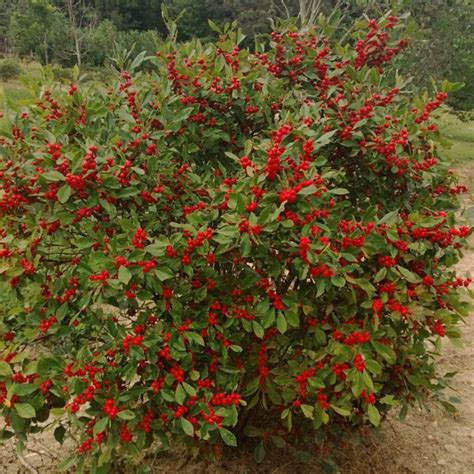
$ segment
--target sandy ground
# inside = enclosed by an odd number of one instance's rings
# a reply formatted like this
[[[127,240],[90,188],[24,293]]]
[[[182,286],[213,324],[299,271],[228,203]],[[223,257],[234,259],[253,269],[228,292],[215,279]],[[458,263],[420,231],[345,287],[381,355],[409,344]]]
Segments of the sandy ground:
[[[439,363],[440,373],[456,371],[451,387],[444,392],[445,398],[457,406],[457,413],[450,413],[434,402],[428,403],[427,407],[412,409],[403,423],[394,417],[386,422],[380,431],[369,438],[366,445],[358,450],[347,453],[340,465],[340,472],[355,474],[384,473],[431,474],[469,474],[474,472],[474,318],[470,317],[463,329],[463,347],[455,349],[446,339]],[[183,452],[176,451],[151,462],[153,473],[211,473],[215,474],[246,473],[270,473],[274,474],[318,472],[318,466],[298,464],[292,459],[279,456],[268,459],[258,467],[250,460],[251,454],[228,457],[220,463],[210,465],[193,461],[183,463]],[[59,447],[51,433],[44,433],[31,439],[21,457],[16,456],[14,442],[10,441],[0,446],[0,474],[36,472],[41,473],[57,473],[58,457],[62,457],[67,449]],[[460,276],[474,275],[474,249],[470,250],[458,267]],[[460,174],[474,182],[474,166],[464,165]],[[474,206],[474,195],[466,198],[466,207]],[[144,472],[139,467],[132,472]]]

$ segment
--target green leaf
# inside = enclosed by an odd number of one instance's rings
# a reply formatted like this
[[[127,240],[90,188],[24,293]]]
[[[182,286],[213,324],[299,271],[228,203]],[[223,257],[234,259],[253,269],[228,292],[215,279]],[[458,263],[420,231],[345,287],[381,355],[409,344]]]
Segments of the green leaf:
[[[280,333],[283,334],[286,332],[287,328],[287,322],[285,317],[282,313],[278,313],[277,320],[277,328]]]
[[[311,405],[306,404],[302,404],[301,407],[300,407],[305,417],[310,419],[314,419],[314,407]]]
[[[382,281],[386,276],[387,272],[387,268],[386,267],[382,267],[377,273],[373,281],[376,283]]]
[[[185,400],[187,396],[185,389],[183,388],[181,384],[178,384],[177,388],[176,386],[175,397],[176,402],[180,405],[183,405]]]
[[[390,225],[394,224],[398,219],[399,212],[398,209],[393,211],[392,211],[384,215],[378,222],[379,225],[383,223]]]
[[[380,355],[391,364],[394,364],[396,361],[396,355],[394,351],[389,347],[383,344],[377,343],[379,342],[372,341],[371,343],[374,348],[379,355]]]
[[[15,433],[11,431],[8,431],[4,429],[3,429],[1,430],[0,431],[0,442],[3,441],[5,441],[12,438],[13,437]]]
[[[298,193],[298,195],[306,196],[307,195],[311,195],[318,191],[314,185],[310,185],[312,186],[307,186],[301,189]]]
[[[257,321],[253,320],[252,323],[253,330],[256,336],[261,339],[264,335],[264,330],[260,324]]]
[[[41,175],[44,177],[44,178],[50,181],[63,181],[65,180],[65,176],[61,173],[57,171],[53,170],[51,170]]]
[[[196,396],[196,390],[192,386],[185,382],[183,382],[182,385],[186,392],[188,394],[191,396]]]
[[[331,408],[337,413],[342,416],[346,417],[351,415],[351,411],[345,408],[339,407],[335,405],[331,404]]]
[[[251,243],[248,234],[244,234],[241,240],[240,247],[240,251],[243,257],[249,256],[251,251]]]
[[[38,387],[32,384],[14,384],[10,389],[11,393],[20,396],[25,396],[29,395],[38,389]]]
[[[166,253],[166,249],[168,245],[170,245],[169,241],[167,239],[165,240],[159,240],[145,247],[145,250],[149,253],[154,256],[164,256]]]
[[[192,423],[190,421],[183,417],[181,417],[180,420],[181,426],[184,432],[189,436],[194,436],[194,427]]]
[[[137,55],[133,61],[129,68],[130,71],[132,71],[139,67],[144,61],[150,58],[151,57],[146,57],[146,51],[143,51]]]
[[[252,425],[247,425],[246,427],[245,425],[244,432],[245,436],[250,437],[259,437],[263,436],[264,432],[263,430]]]
[[[285,439],[280,436],[273,436],[272,435],[271,440],[275,446],[279,449],[283,449],[287,447],[287,443],[286,443]]]
[[[367,368],[367,370],[371,372],[372,374],[379,375],[382,373],[382,370],[378,362],[372,359],[366,359],[365,362],[365,364]]]
[[[69,185],[65,184],[59,189],[57,194],[58,200],[59,202],[63,204],[67,202],[72,193],[72,189]]]
[[[356,372],[353,379],[351,389],[355,397],[359,397],[361,393],[364,388],[364,385],[362,375],[360,372]]]
[[[87,237],[79,237],[75,242],[76,247],[81,250],[87,248],[92,247],[92,244],[93,246],[95,242],[93,238]]]
[[[408,270],[398,265],[397,264],[397,268],[404,278],[411,283],[417,283],[421,281],[420,277]]]
[[[101,419],[94,425],[93,432],[93,434],[96,435],[101,432],[105,431],[108,426],[109,422],[109,418],[107,417],[105,417]]]
[[[294,306],[285,310],[284,315],[288,324],[292,327],[296,328],[299,327],[300,322],[298,312],[298,306]]]
[[[369,420],[375,427],[379,426],[380,422],[380,414],[377,408],[373,405],[369,405],[368,408],[368,414]]]
[[[318,149],[330,143],[331,142],[331,138],[337,131],[338,130],[333,130],[323,134],[322,136],[318,138],[315,144],[315,149]]]
[[[368,208],[367,208],[362,217],[362,223],[363,225],[367,225],[369,222],[373,221],[377,213],[377,206],[372,206]]]
[[[370,295],[374,293],[376,290],[374,286],[368,281],[365,279],[357,279],[353,281],[356,283],[356,284]]]
[[[218,25],[210,19],[208,19],[208,24],[211,29],[212,30],[220,35],[222,35],[222,32]]]
[[[228,157],[235,161],[235,162],[240,164],[240,158],[232,152],[226,151],[224,154]]]
[[[398,400],[394,399],[394,395],[387,395],[380,399],[380,401],[381,403],[386,404],[390,406],[394,406],[398,404],[399,403]]]
[[[123,410],[118,413],[118,417],[124,420],[131,420],[135,419],[135,415],[133,411],[129,410]]]
[[[173,274],[172,270],[167,267],[160,267],[154,271],[156,276],[160,281],[164,281],[166,280],[174,277],[174,272]]]
[[[363,373],[363,380],[365,385],[370,392],[373,392],[375,388],[372,380],[370,376],[366,370],[364,370]]]
[[[404,404],[401,409],[399,413],[399,418],[402,422],[406,417],[408,412],[408,404]]]
[[[59,358],[51,357],[46,357],[39,360],[37,366],[37,372],[43,375],[50,374],[55,374],[59,373],[63,371],[64,365],[63,361]]]
[[[8,376],[12,375],[13,372],[10,366],[7,362],[3,361],[0,361],[0,376]]]
[[[341,276],[338,275],[336,276],[331,277],[331,283],[335,286],[341,288],[345,286],[346,280]]]
[[[28,419],[33,418],[36,416],[36,412],[33,406],[29,404],[23,403],[15,403],[15,408],[20,417]]]
[[[186,338],[187,339],[199,345],[204,346],[205,344],[205,342],[203,338],[199,333],[188,331],[187,330],[184,334]]]
[[[128,188],[121,190],[117,195],[118,198],[123,199],[124,199],[138,195],[139,191],[138,189],[134,188]]]
[[[312,377],[308,379],[308,384],[313,388],[317,389],[321,388],[325,388],[325,384],[324,384],[323,380],[317,377]]]
[[[126,285],[128,284],[132,277],[132,274],[128,268],[122,265],[123,266],[120,266],[118,273],[118,280]]]
[[[261,463],[265,460],[266,452],[265,447],[263,441],[259,443],[258,443],[254,450],[254,458],[257,463]]]
[[[339,195],[344,195],[349,194],[349,191],[347,189],[341,188],[336,188],[334,189],[330,189],[329,192],[330,194]]]
[[[219,428],[220,435],[226,445],[231,446],[237,446],[237,440],[234,434],[230,431],[224,428]]]

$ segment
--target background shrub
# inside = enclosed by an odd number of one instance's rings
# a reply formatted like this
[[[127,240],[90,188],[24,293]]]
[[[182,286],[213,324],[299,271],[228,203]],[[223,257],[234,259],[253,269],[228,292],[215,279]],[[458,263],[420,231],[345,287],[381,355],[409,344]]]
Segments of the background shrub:
[[[15,79],[21,74],[22,70],[20,65],[17,60],[11,59],[2,59],[0,62],[0,80],[5,81]]]
[[[282,447],[353,432],[366,424],[377,426],[394,405],[402,410],[443,386],[433,360],[444,336],[456,340],[460,335],[457,325],[469,306],[459,298],[471,280],[458,278],[453,270],[471,229],[456,222],[457,195],[465,190],[443,161],[436,146],[439,134],[430,117],[446,100],[449,83],[433,98],[415,96],[404,78],[385,72],[385,67],[406,46],[397,17],[360,22],[353,48],[333,46],[326,24],[302,34],[293,28],[272,34],[268,50],[254,53],[238,47],[243,34],[229,31],[215,45],[165,43],[152,58],[143,52],[105,88],[75,84],[44,91],[41,100],[2,132],[1,273],[10,292],[21,302],[17,311],[3,315],[0,372],[0,403],[8,427],[3,434],[23,440],[49,418],[57,425],[56,436],[61,443],[66,433],[79,436],[80,445],[63,467],[112,469],[113,460],[125,454],[134,460],[157,439],[165,446],[180,439],[204,453],[223,444],[233,446],[245,435],[257,437],[256,457],[261,458],[269,439]]]

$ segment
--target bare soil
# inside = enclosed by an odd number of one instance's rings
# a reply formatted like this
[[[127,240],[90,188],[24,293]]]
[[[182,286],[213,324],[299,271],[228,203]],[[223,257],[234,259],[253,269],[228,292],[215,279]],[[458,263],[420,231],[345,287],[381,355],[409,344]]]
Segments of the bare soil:
[[[423,474],[470,474],[474,472],[474,318],[470,317],[463,328],[463,348],[455,348],[446,340],[439,362],[440,373],[457,372],[449,389],[445,390],[444,397],[457,406],[457,413],[450,413],[432,400],[427,406],[412,409],[404,421],[399,421],[395,415],[385,422],[380,430],[370,436],[364,445],[339,454],[340,472],[354,474],[386,473]],[[185,458],[183,451],[178,448],[149,462],[152,472],[161,473],[207,474],[254,473],[290,474],[313,472],[319,472],[318,466],[313,463],[305,464],[296,462],[294,458],[283,454],[271,456],[258,466],[253,462],[251,454],[237,454],[227,457],[218,463],[209,464]],[[10,440],[0,447],[0,474],[11,474],[33,472],[48,474],[58,472],[58,462],[68,450],[67,446],[59,447],[51,433],[46,432],[31,438],[21,456],[16,454],[14,442]],[[458,266],[460,276],[474,276],[474,252],[472,248]],[[474,165],[463,165],[460,175],[473,182],[474,178]],[[466,198],[466,207],[474,206],[473,196]],[[142,471],[138,467],[135,472]]]

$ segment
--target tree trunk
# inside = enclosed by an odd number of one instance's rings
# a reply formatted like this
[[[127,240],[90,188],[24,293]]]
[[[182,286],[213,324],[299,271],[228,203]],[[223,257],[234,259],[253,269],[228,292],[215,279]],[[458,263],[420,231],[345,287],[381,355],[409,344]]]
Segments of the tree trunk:
[[[45,64],[48,65],[49,63],[48,46],[47,35],[45,34],[44,38],[45,56]]]
[[[66,0],[67,14],[69,18],[72,35],[74,39],[74,46],[77,64],[79,67],[81,64],[81,48],[79,34],[80,36],[80,27],[81,21],[76,15],[80,15],[80,12],[76,12],[75,9],[81,6],[73,0]]]
[[[77,65],[80,66],[81,66],[81,52],[80,43],[77,32],[78,31],[74,30],[74,34],[75,46],[76,55]]]

